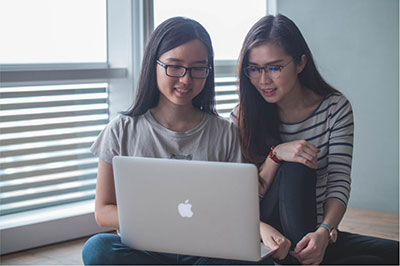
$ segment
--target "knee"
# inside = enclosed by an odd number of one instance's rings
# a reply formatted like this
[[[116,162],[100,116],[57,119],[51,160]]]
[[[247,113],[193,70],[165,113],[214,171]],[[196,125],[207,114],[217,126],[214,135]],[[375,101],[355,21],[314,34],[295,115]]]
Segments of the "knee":
[[[284,168],[291,171],[299,173],[309,174],[315,172],[315,170],[310,168],[307,166],[301,163],[295,162],[290,162],[286,161],[281,164],[281,169],[282,167]]]
[[[111,234],[97,234],[88,239],[84,245],[82,249],[82,258],[84,265],[95,265],[104,264],[110,254],[112,247],[112,238],[115,236]]]
[[[280,167],[277,174],[278,174],[282,184],[289,186],[293,186],[298,189],[303,188],[315,189],[316,183],[316,170],[308,167],[300,163],[290,162],[284,162]]]
[[[284,176],[293,176],[297,178],[301,178],[314,179],[316,178],[316,170],[308,167],[303,164],[295,162],[283,162],[278,170],[284,172]]]

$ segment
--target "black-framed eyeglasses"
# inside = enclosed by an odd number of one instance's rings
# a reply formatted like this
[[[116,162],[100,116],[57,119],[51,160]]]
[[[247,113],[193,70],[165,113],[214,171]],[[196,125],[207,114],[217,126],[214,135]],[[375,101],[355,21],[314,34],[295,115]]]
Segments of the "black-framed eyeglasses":
[[[268,74],[271,79],[278,79],[280,76],[281,72],[283,68],[290,64],[294,59],[293,59],[289,61],[289,62],[282,66],[278,66],[270,65],[263,67],[252,66],[248,66],[244,68],[244,72],[248,78],[253,79],[259,79],[262,75],[262,71],[263,71],[267,74]]]
[[[192,67],[188,68],[183,66],[177,65],[169,65],[165,64],[158,60],[156,62],[165,69],[166,73],[167,76],[177,78],[184,77],[188,71],[190,73],[190,77],[194,79],[204,79],[208,76],[211,69],[211,66],[205,67]]]

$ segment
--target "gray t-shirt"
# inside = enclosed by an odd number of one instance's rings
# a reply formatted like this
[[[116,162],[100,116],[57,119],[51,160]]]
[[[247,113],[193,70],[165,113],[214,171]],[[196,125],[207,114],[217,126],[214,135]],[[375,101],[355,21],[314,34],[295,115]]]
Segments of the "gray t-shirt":
[[[209,161],[238,162],[242,161],[238,131],[236,125],[225,119],[215,115],[205,114],[202,122],[194,128],[185,132],[178,132],[172,131],[164,127],[156,121],[149,110],[143,115],[135,117],[120,115],[115,118],[104,128],[91,148],[92,153],[101,159],[111,164],[114,156],[128,156],[162,158],[181,159]]]

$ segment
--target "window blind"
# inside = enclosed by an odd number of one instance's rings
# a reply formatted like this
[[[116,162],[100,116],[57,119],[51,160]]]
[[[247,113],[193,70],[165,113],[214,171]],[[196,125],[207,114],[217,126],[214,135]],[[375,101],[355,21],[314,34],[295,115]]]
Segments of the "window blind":
[[[23,211],[94,198],[97,172],[97,159],[90,153],[89,148],[99,133],[109,121],[108,108],[108,87],[106,83],[41,86],[11,87],[0,88],[0,186],[0,216]]]
[[[218,114],[225,118],[229,118],[230,113],[237,104],[239,99],[237,88],[237,78],[233,76],[227,76],[223,77],[218,77],[215,79],[216,87],[216,107]]]
[[[9,87],[0,88],[0,191],[0,215],[5,215],[35,209],[94,198],[97,172],[97,158],[90,153],[89,148],[100,132],[109,121],[107,83],[96,83],[94,84],[84,84],[41,86]],[[219,114],[228,119],[231,111],[236,105],[238,100],[236,77],[216,77],[216,107]]]

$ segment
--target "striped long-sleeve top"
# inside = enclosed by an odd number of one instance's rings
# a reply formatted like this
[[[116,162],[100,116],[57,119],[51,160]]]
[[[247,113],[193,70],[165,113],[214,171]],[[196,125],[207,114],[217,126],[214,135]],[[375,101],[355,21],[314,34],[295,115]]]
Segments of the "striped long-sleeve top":
[[[352,107],[349,101],[341,93],[333,93],[323,98],[317,109],[303,121],[294,123],[287,123],[281,122],[281,137],[283,142],[287,142],[297,140],[305,140],[319,148],[316,189],[317,213],[318,223],[322,222],[324,215],[324,211],[323,206],[326,201],[332,199],[340,201],[346,207],[350,196],[352,154],[353,146],[353,136],[354,128]],[[231,114],[231,119],[236,123],[236,118],[237,106]]]
[[[319,148],[316,189],[316,194],[318,223],[321,223],[324,215],[323,205],[327,200],[334,199],[339,201],[347,206],[350,194],[352,154],[354,125],[352,108],[350,103],[342,94],[334,93],[325,97],[313,113],[303,121],[295,123],[281,123],[281,138],[285,142],[304,139]]]

